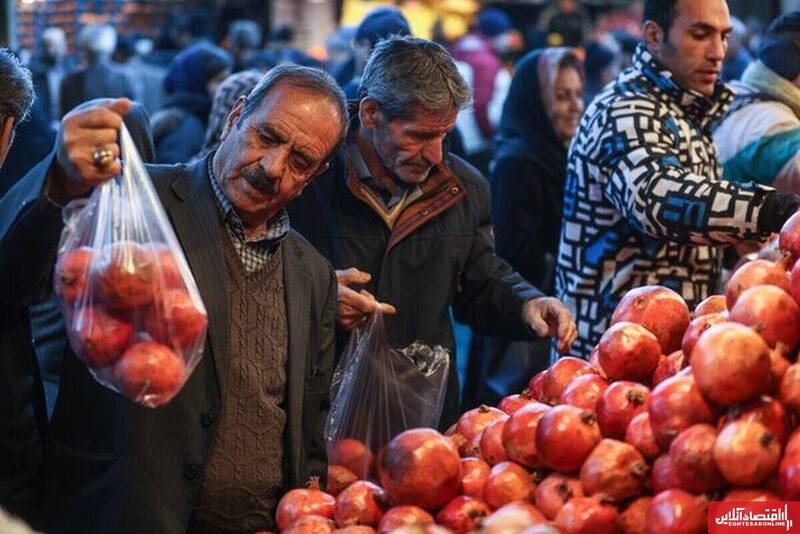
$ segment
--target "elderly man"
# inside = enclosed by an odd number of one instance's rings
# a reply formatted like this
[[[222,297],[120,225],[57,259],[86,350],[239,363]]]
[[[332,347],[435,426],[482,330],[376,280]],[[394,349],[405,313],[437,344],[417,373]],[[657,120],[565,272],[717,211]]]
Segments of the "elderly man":
[[[544,297],[494,253],[490,227],[490,197],[488,184],[476,170],[444,149],[443,139],[454,126],[457,113],[470,100],[470,93],[448,53],[437,43],[409,37],[395,37],[378,43],[360,81],[361,99],[344,149],[327,174],[312,184],[307,192],[289,207],[295,225],[339,270],[339,323],[345,330],[362,323],[376,306],[375,300],[384,301],[384,311],[397,314],[386,322],[389,341],[395,346],[405,346],[416,340],[454,350],[455,345],[449,310],[451,305],[457,318],[482,333],[512,339],[527,339],[536,336],[558,336],[560,349],[567,350],[575,337],[575,326],[568,311],[558,300]],[[451,360],[449,384],[441,426],[451,423],[458,413],[458,390],[455,362]]]
[[[273,511],[283,491],[325,473],[326,459],[322,433],[334,356],[336,281],[330,265],[291,228],[283,206],[324,170],[345,135],[348,115],[343,95],[330,75],[299,66],[280,66],[266,75],[249,95],[239,100],[229,115],[218,149],[192,166],[148,167],[164,208],[169,215],[209,313],[209,334],[203,357],[183,389],[167,406],[154,410],[141,407],[99,385],[72,353],[65,357],[58,398],[51,423],[45,507],[48,532],[249,532],[274,529]],[[63,121],[55,160],[42,162],[0,205],[0,292],[20,300],[49,282],[62,223],[60,207],[120,173],[119,161],[103,162],[102,150],[118,155],[117,130],[131,103],[123,99],[69,113]]]

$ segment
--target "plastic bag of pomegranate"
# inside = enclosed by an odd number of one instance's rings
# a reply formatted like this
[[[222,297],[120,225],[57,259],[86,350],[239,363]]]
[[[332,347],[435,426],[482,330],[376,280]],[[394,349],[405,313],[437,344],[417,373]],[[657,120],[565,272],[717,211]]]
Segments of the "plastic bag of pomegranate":
[[[54,290],[61,303],[71,347],[100,383],[147,407],[155,408],[169,402],[180,390],[201,358],[207,329],[207,314],[196,284],[175,234],[131,137],[123,124],[119,137],[122,174],[94,189],[90,197],[71,203],[65,211],[65,226],[61,236],[54,274]]]
[[[331,390],[331,404],[325,430],[329,465],[343,467],[359,478],[368,479],[373,471],[373,459],[394,436],[410,428],[437,427],[442,410],[447,382],[450,357],[449,351],[437,345],[433,347],[417,342],[403,348],[391,348],[388,342],[382,314],[378,311],[362,326],[354,330],[334,372]]]

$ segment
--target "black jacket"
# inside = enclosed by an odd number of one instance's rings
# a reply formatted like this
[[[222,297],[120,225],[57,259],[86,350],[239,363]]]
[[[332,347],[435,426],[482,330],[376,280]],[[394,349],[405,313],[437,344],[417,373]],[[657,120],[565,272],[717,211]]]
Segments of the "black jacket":
[[[220,222],[208,180],[205,159],[191,166],[148,167],[191,267],[209,315],[209,333],[203,357],[181,392],[166,406],[153,410],[139,406],[98,384],[70,350],[64,358],[58,399],[52,419],[45,468],[45,514],[50,532],[103,533],[184,533],[202,482],[203,468],[214,440],[214,425],[225,383],[216,370],[215,355],[228,349],[227,296],[219,279],[224,269]],[[282,242],[289,340],[286,401],[285,474],[287,486],[301,485],[313,474],[325,476],[326,458],[322,431],[327,410],[329,384],[334,360],[335,278],[329,264],[299,235],[293,232]],[[58,239],[63,225],[60,211],[49,204],[40,194],[49,163],[44,163],[27,176],[0,204],[0,292],[23,301],[28,293],[49,285]]]

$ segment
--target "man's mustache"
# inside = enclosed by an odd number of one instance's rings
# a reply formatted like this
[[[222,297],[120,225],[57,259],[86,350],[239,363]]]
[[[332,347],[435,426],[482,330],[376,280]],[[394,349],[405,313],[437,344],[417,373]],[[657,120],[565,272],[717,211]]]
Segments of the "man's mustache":
[[[242,169],[241,175],[250,185],[263,194],[273,196],[277,194],[280,180],[276,178],[268,176],[267,174],[253,169]]]

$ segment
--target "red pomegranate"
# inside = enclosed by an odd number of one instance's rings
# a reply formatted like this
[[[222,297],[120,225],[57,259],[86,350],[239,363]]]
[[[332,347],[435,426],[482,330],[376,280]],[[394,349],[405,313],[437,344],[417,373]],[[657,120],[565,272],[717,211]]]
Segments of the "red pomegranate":
[[[794,452],[791,454],[785,454],[779,466],[779,482],[781,497],[785,500],[795,501],[800,500],[800,453]]]
[[[533,399],[537,401],[544,402],[543,383],[547,370],[543,370],[538,373],[532,377],[529,381],[527,388],[531,395]]]
[[[627,292],[615,309],[611,321],[612,325],[621,322],[631,322],[641,325],[656,336],[661,348],[659,353],[669,354],[680,348],[681,340],[690,320],[688,307],[680,295],[668,288],[659,286],[644,286]],[[601,357],[601,364],[608,373],[605,363]]]
[[[329,446],[328,453],[328,459],[329,463],[342,466],[354,474],[360,479],[368,479],[374,468],[373,461],[373,454],[363,442],[357,439],[351,438],[346,438],[335,441]]]
[[[653,497],[645,496],[637,499],[627,506],[625,510],[620,516],[620,523],[622,530],[625,534],[647,534],[647,514]]]
[[[489,515],[491,511],[485,503],[471,497],[462,495],[454,498],[436,515],[436,523],[452,530],[454,534],[467,533],[475,531],[483,518]]]
[[[334,532],[334,534],[375,534],[377,531],[373,528],[369,526],[361,525],[351,525],[346,527],[337,529]]]
[[[364,525],[377,527],[385,512],[388,508],[388,502],[384,490],[376,484],[362,480],[353,483],[340,493],[336,499],[334,518],[339,527],[354,525]]]
[[[158,295],[145,320],[145,329],[155,341],[172,346],[177,350],[187,350],[194,346],[201,338],[205,332],[207,324],[207,317],[204,311],[197,307],[187,291],[180,289],[170,289]]]
[[[639,451],[627,443],[611,439],[603,439],[594,449],[582,466],[580,472],[580,481],[586,495],[603,494],[607,499],[618,503],[643,493],[649,473],[646,461]]]
[[[461,490],[464,495],[483,501],[483,496],[485,483],[490,473],[490,468],[488,464],[482,460],[472,457],[469,457],[460,459],[461,486]]]
[[[796,261],[790,273],[790,293],[795,300],[795,301],[800,302],[800,261]]]
[[[606,374],[610,380],[629,380],[642,382],[649,381],[662,353],[658,339],[644,327],[636,323],[621,321],[612,325],[602,336],[599,345],[599,360]]]
[[[435,524],[427,524],[425,525],[412,525],[402,526],[399,528],[392,531],[392,534],[452,534],[449,529]]]
[[[336,498],[320,490],[318,478],[314,477],[309,481],[307,489],[295,489],[286,493],[279,501],[276,514],[276,523],[279,529],[284,529],[301,516],[308,515],[316,515],[328,518],[333,518],[336,504]]]
[[[596,370],[586,361],[578,358],[570,357],[562,357],[551,366],[544,376],[542,386],[543,401],[549,404],[555,404],[560,397],[563,391],[572,380],[578,376],[589,374],[596,374]]]
[[[433,511],[443,506],[458,494],[461,482],[460,471],[460,460],[457,449],[451,441],[432,429],[420,428],[405,431],[398,435],[386,446],[381,455],[378,470],[379,480],[394,505],[410,504]]]
[[[534,399],[530,390],[526,388],[519,394],[514,394],[504,397],[496,407],[509,415],[513,415],[517,410],[526,405],[533,402],[538,402]]]
[[[488,424],[496,420],[508,418],[508,415],[496,408],[481,405],[480,407],[466,412],[459,418],[456,429],[457,433],[464,437],[467,445],[471,444],[475,439],[479,440],[481,434]],[[469,455],[465,447],[461,447],[459,452],[463,455]]]
[[[695,493],[704,493],[713,491],[719,488],[725,483],[714,459],[714,446],[717,435],[715,428],[707,424],[696,424],[682,431],[672,442],[669,449],[669,456],[680,488]]]
[[[732,310],[740,295],[748,289],[754,286],[763,284],[775,286],[790,292],[790,279],[783,262],[773,262],[761,259],[757,259],[744,264],[734,272],[726,286],[726,302],[728,310]]]
[[[480,455],[488,464],[492,466],[508,459],[506,451],[503,444],[503,433],[507,420],[499,419],[487,425],[480,437]]]
[[[596,345],[592,350],[587,360],[602,378],[606,379],[608,378],[600,363],[599,358],[599,345]]]
[[[181,289],[185,286],[181,272],[176,258],[172,251],[167,246],[161,245],[156,245],[152,247],[152,251],[155,257],[161,283],[162,290],[171,289]]]
[[[659,357],[659,361],[652,375],[652,384],[654,386],[673,376],[688,365],[688,358],[685,357],[685,353],[681,350],[674,352],[668,356],[662,355]]]
[[[698,317],[691,322],[684,335],[682,342],[682,354],[691,356],[694,347],[702,334],[713,325],[723,323],[727,321],[727,314],[717,313],[713,313]]]
[[[636,448],[646,459],[652,460],[658,457],[661,451],[655,439],[650,421],[650,417],[648,412],[638,414],[631,419],[625,434],[625,441]]]
[[[800,255],[800,212],[794,214],[785,222],[780,231],[778,244],[781,251],[785,254],[787,258],[792,264],[797,260]]]
[[[771,378],[771,365],[768,347],[762,338],[750,328],[736,323],[724,323],[712,326],[700,338],[691,354],[691,368],[698,388],[704,397],[720,406],[726,406],[736,403],[749,401],[768,389]]]
[[[733,489],[727,493],[723,501],[754,502],[767,502],[780,500],[780,497],[772,491],[764,489]]]
[[[608,386],[608,381],[597,374],[590,374],[580,376],[572,380],[563,391],[558,403],[572,405],[584,409],[594,411],[597,403],[599,399]]]
[[[521,466],[512,462],[502,462],[492,468],[484,488],[484,494],[485,502],[493,509],[497,509],[513,501],[529,501],[534,497],[535,483],[531,475]]]
[[[784,449],[784,456],[789,455],[794,453],[800,451],[800,429],[793,431],[789,438]]]
[[[480,529],[481,534],[498,534],[521,533],[528,527],[547,523],[547,518],[535,507],[529,503],[521,501],[517,501],[505,505],[495,511],[483,520]]]
[[[754,421],[763,424],[775,437],[782,446],[787,443],[792,425],[789,415],[780,401],[768,396],[763,396],[744,405],[736,405],[730,409],[726,415],[720,419],[718,427],[720,429],[725,425],[734,421]]]
[[[577,472],[594,447],[601,439],[601,433],[595,417],[592,412],[571,406],[561,405],[552,408],[546,413],[539,422],[536,432],[535,442],[538,455],[546,465],[552,469],[566,473],[572,473]]]
[[[62,303],[68,307],[73,306],[76,301],[83,293],[87,283],[94,254],[90,247],[79,247],[60,256],[57,262],[54,275],[54,291]]]
[[[149,249],[130,241],[121,241],[105,247],[102,252],[96,260],[96,271],[98,286],[101,292],[104,304],[110,308],[128,311],[143,307],[151,303],[155,294],[156,273],[154,256]]]
[[[342,466],[336,465],[329,465],[327,469],[327,484],[326,489],[329,494],[335,497],[343,490],[353,482],[359,479],[354,473]]]
[[[616,509],[608,504],[604,504],[595,498],[587,497],[575,497],[562,507],[556,518],[555,523],[561,534],[616,534],[619,530],[619,515]]]
[[[770,388],[772,390],[777,390],[779,387],[783,376],[791,364],[786,358],[781,348],[775,348],[770,351],[771,373],[772,377]]]
[[[719,434],[713,448],[713,458],[725,479],[733,485],[742,486],[754,486],[760,484],[772,475],[778,467],[781,457],[781,445],[772,432],[759,422],[742,420],[732,422],[726,425]]]
[[[502,437],[502,443],[508,459],[531,468],[543,467],[543,464],[537,453],[535,438],[537,427],[541,419],[550,407],[541,403],[532,403],[515,412],[504,425]]]
[[[124,394],[129,397],[151,407],[159,406],[169,401],[183,385],[185,378],[185,368],[183,360],[179,357],[167,346],[151,342],[141,342],[130,346],[123,354],[115,365],[113,373],[114,380]]]
[[[102,306],[81,307],[72,318],[69,328],[69,335],[76,354],[84,363],[93,368],[103,368],[114,364],[132,341],[134,332],[132,324],[106,313]]]
[[[400,506],[389,509],[384,515],[380,522],[378,529],[379,534],[389,534],[404,526],[421,525],[426,525],[434,523],[434,518],[426,511],[416,506]]]
[[[800,363],[796,363],[789,366],[782,377],[779,388],[779,397],[782,403],[790,410],[796,414],[800,413]]]
[[[648,411],[651,392],[647,387],[635,382],[627,381],[619,381],[611,384],[605,391],[598,402],[596,408],[597,419],[603,437],[620,440],[624,439],[627,428],[631,420],[637,415]]]
[[[679,373],[656,386],[651,394],[649,411],[650,422],[656,442],[662,450],[666,450],[674,438],[683,430],[696,423],[714,423],[716,419],[715,409],[702,397],[692,374],[688,373],[682,375]]]
[[[697,318],[706,315],[716,313],[723,313],[727,311],[727,303],[725,295],[711,295],[703,300],[696,306],[691,318]]]
[[[652,470],[651,481],[654,493],[659,493],[668,489],[672,489],[679,488],[680,484],[673,464],[668,454],[664,454],[656,459],[653,465]]]
[[[584,495],[580,480],[576,478],[568,477],[561,475],[557,473],[553,473],[545,478],[536,488],[535,497],[535,503],[537,508],[549,519],[555,519],[559,510],[573,497],[583,497]]]
[[[705,534],[707,530],[707,514],[708,500],[703,496],[697,496],[680,489],[670,489],[656,495],[651,502],[647,516],[648,534]]]
[[[333,532],[336,525],[331,519],[322,516],[314,515],[306,515],[299,518],[280,532],[283,534],[329,534]]]
[[[800,337],[800,307],[787,291],[777,287],[768,285],[757,285],[743,292],[730,312],[729,316],[730,320],[753,328],[771,348],[781,347],[790,352],[796,347]]]

